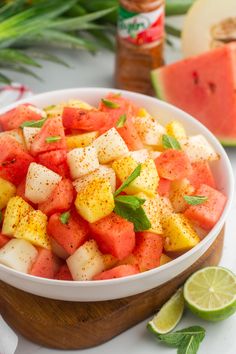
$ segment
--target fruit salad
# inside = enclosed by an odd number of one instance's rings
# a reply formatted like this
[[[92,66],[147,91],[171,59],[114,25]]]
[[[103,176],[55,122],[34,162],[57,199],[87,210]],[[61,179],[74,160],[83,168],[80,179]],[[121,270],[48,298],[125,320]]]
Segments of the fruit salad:
[[[139,107],[120,94],[111,93],[101,98],[98,108],[76,99],[41,109],[30,104],[22,104],[0,116],[0,264],[30,275],[52,279],[72,281],[95,281],[117,278],[136,274],[161,266],[196,246],[214,226],[220,218],[226,202],[226,197],[217,187],[217,183],[211,169],[211,164],[220,158],[203,135],[188,136],[183,125],[177,120],[170,121],[167,125],[161,124],[161,118],[153,118],[148,112],[148,108]]]

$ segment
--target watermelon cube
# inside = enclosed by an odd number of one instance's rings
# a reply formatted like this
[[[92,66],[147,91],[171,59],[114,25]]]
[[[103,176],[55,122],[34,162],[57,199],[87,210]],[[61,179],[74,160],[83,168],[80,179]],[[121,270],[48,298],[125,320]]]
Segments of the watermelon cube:
[[[168,197],[169,195],[170,190],[171,182],[169,179],[161,178],[160,178],[157,190],[158,194],[163,197]]]
[[[41,248],[39,249],[38,250],[38,255],[34,263],[33,264],[29,274],[40,277],[46,278],[53,279],[59,268],[59,260],[50,250],[42,248]]]
[[[60,175],[64,178],[66,178],[70,177],[70,173],[68,164],[67,163],[67,154],[66,150],[56,150],[52,151],[43,153],[38,156],[38,163],[50,169]]]
[[[135,239],[134,224],[122,218],[115,213],[111,213],[111,214],[104,218],[96,222],[90,224],[91,235],[96,241],[100,249],[104,253],[109,253],[120,260],[121,260],[127,256],[133,251],[135,244]]]
[[[136,258],[138,266],[140,270],[141,271],[145,271],[159,266],[160,264],[160,259],[163,249],[163,239],[160,235],[148,232],[141,232],[136,234],[136,246],[133,252],[133,253]]]
[[[182,179],[183,178],[188,177],[192,170],[192,167],[190,162],[187,156],[183,151],[171,149],[167,149],[169,150],[164,151],[160,156],[155,159],[155,162],[158,173],[160,177],[170,180]]]
[[[0,235],[0,248],[4,246],[6,243],[10,241],[10,238],[5,235],[4,236],[1,232]]]
[[[47,215],[51,215],[57,212],[62,212],[67,210],[71,207],[73,200],[74,196],[74,192],[72,182],[68,179],[62,179],[56,186],[46,201],[43,202],[38,204],[38,209],[42,211],[43,213]]]
[[[192,163],[192,172],[188,178],[191,184],[195,189],[199,188],[201,184],[205,184],[211,186],[209,187],[215,188],[216,186],[215,180],[212,172],[208,162],[206,161],[198,161],[200,162],[196,162]]]
[[[79,247],[87,240],[88,234],[88,228],[87,224],[83,219],[73,213],[72,212],[67,224],[63,224],[60,219],[61,213],[56,213],[51,215],[49,219],[47,227],[47,231],[50,237],[54,238],[57,243],[71,256],[76,250]]]
[[[185,212],[185,216],[202,228],[206,230],[210,230],[218,221],[223,211],[226,201],[226,196],[219,191],[207,185],[203,184],[196,190],[196,195],[205,196],[208,198],[204,203],[197,205],[190,205]]]
[[[119,278],[128,276],[136,274],[140,273],[139,272],[139,270],[137,266],[131,265],[120,265],[102,272],[93,277],[93,280],[105,280]]]
[[[54,278],[55,279],[59,280],[63,280],[72,281],[73,280],[69,269],[67,264],[66,263],[61,266],[60,267]]]

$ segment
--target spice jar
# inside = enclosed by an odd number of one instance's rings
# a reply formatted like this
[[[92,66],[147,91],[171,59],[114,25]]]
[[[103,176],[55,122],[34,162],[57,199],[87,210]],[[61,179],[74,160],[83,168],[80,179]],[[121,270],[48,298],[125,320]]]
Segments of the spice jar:
[[[118,88],[139,92],[146,94],[153,94],[150,76],[151,70],[163,65],[164,20],[164,0],[120,0],[117,35],[117,49],[116,58],[115,81]]]

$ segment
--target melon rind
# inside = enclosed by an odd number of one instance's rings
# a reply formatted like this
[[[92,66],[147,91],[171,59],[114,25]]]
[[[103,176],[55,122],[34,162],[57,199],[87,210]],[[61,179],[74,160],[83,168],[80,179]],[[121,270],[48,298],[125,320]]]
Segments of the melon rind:
[[[164,85],[162,83],[161,71],[158,69],[156,69],[151,71],[151,78],[152,84],[156,94],[157,98],[158,98],[165,101],[166,99],[166,97],[164,89]]]

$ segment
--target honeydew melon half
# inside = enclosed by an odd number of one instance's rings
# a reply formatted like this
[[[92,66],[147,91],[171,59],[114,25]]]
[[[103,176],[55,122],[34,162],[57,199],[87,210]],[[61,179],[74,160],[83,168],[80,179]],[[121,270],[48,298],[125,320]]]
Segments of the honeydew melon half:
[[[152,71],[152,80],[157,97],[170,103],[187,112],[200,121],[226,146],[236,146],[236,41],[229,44],[202,54],[173,63]]]
[[[223,45],[232,41],[236,41],[236,0],[196,0],[188,12],[185,18],[182,33],[182,49],[184,57],[188,57],[200,54],[209,50]]]

